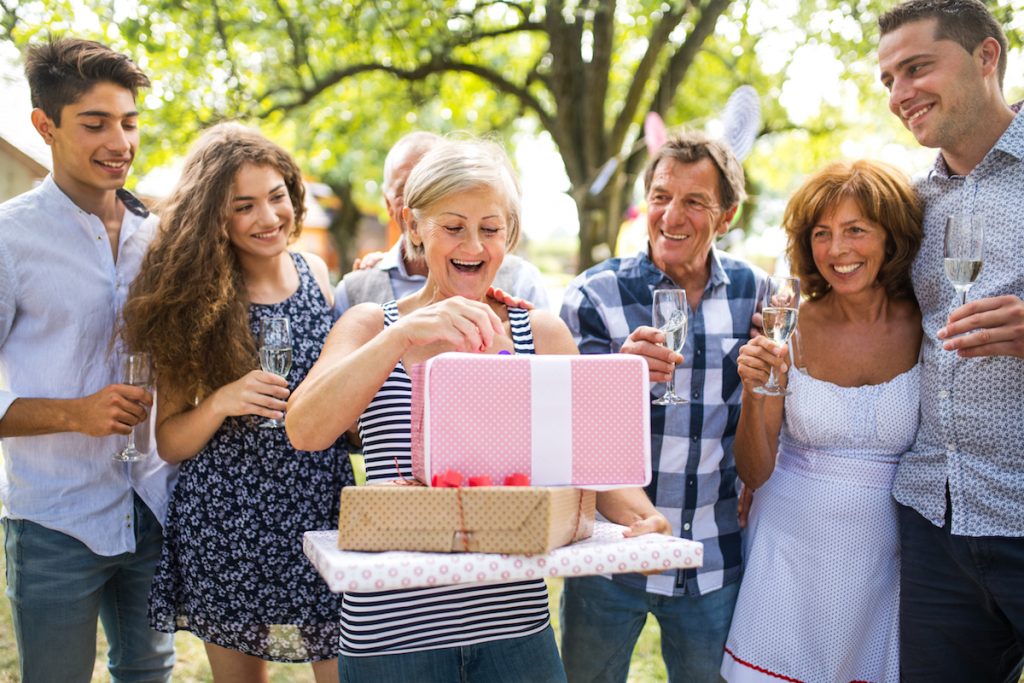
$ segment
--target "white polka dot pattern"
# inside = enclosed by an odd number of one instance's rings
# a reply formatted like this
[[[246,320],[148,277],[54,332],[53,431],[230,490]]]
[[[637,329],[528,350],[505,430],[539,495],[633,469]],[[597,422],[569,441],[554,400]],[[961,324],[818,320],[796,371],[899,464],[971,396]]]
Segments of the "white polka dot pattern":
[[[413,475],[428,484],[433,474],[454,468],[465,476],[489,475],[496,484],[515,471],[532,475],[532,397],[540,392],[561,391],[565,388],[532,383],[540,373],[531,374],[531,363],[544,361],[527,355],[513,357],[466,354],[440,354],[413,372]],[[572,387],[571,428],[572,449],[563,456],[571,458],[572,486],[624,485],[647,485],[650,475],[649,391],[646,366],[638,357],[610,354],[573,358],[571,364]],[[419,395],[424,374],[429,374],[428,387],[421,401]],[[536,485],[565,483],[538,480],[531,481]],[[425,409],[429,414],[423,419],[419,418]]]
[[[646,365],[641,359],[627,356],[612,355],[583,357],[572,360],[573,402],[572,410],[573,450],[573,483],[577,485],[607,485],[627,483],[645,484],[650,445],[649,422],[644,409],[649,400],[647,384],[642,381],[646,374]]]
[[[591,539],[560,548],[543,555],[513,555],[474,553],[424,553],[396,551],[377,553],[342,551],[337,548],[337,531],[311,531],[304,534],[303,549],[332,592],[353,592],[425,587],[468,583],[505,582],[536,578],[577,576],[700,567],[703,560],[703,547],[701,543],[658,534],[627,538],[621,536],[626,527],[597,521]]]

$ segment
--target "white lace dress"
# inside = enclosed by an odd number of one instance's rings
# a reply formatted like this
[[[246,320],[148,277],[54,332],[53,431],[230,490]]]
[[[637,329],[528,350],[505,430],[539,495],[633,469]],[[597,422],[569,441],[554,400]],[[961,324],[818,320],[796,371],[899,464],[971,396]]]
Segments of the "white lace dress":
[[[918,370],[917,366],[882,385],[843,388],[792,369],[776,468],[768,482],[754,494],[745,543],[745,570],[720,673],[729,682],[766,681],[799,681],[810,683],[898,681],[899,538],[896,505],[890,493],[899,457],[912,445],[918,424]]]

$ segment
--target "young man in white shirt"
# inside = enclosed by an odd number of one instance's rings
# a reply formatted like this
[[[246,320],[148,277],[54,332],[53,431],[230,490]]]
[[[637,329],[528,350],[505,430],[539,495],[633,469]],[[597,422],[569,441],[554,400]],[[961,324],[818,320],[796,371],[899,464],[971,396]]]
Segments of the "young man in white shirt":
[[[147,417],[153,398],[145,389],[120,383],[120,349],[114,337],[121,309],[156,226],[141,203],[122,189],[139,143],[136,91],[150,84],[144,73],[126,57],[92,41],[61,37],[29,48],[25,65],[33,103],[32,122],[53,153],[53,173],[38,187],[0,205],[0,378],[0,436],[4,449],[4,467],[0,477],[9,596],[23,681],[90,681],[94,664],[97,616],[102,622],[110,646],[109,669],[114,681],[168,681],[173,664],[173,639],[148,627],[147,594],[162,545],[161,525],[175,471],[153,453],[135,464],[112,460],[130,430]]]

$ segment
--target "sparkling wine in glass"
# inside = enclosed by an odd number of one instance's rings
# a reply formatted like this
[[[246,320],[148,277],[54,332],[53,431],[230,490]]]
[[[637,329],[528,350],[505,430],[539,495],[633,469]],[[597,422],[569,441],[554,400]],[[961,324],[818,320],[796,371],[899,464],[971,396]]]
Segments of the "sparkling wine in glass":
[[[688,305],[684,289],[660,289],[653,292],[653,325],[665,334],[665,346],[677,353],[681,353],[686,340],[688,321]],[[675,367],[668,380],[665,394],[652,402],[656,405],[672,405],[689,403],[685,397],[677,395],[674,390],[675,378]]]
[[[122,380],[124,384],[143,388],[147,391],[151,391],[152,383],[152,371],[150,354],[142,352],[131,352],[124,356],[122,363]],[[120,462],[134,462],[139,460],[149,452],[149,443],[150,418],[148,414],[142,422],[133,427],[127,438],[127,442],[124,448],[114,454],[113,459]]]
[[[288,319],[283,317],[269,317],[261,319],[260,326],[260,344],[259,351],[261,366],[264,371],[277,375],[283,378],[287,376],[292,364],[292,344]],[[279,428],[284,426],[284,420],[268,418],[258,425],[263,428]]]
[[[960,307],[966,303],[967,292],[979,276],[983,261],[983,215],[976,213],[962,213],[950,215],[947,219],[944,242],[944,266],[947,277],[957,292]]]
[[[768,281],[762,308],[762,327],[765,335],[778,345],[785,344],[795,330],[797,325],[800,296],[800,283],[798,278],[788,277],[771,277]],[[788,395],[789,391],[778,384],[772,367],[767,383],[753,389],[757,393],[770,396],[781,396]]]

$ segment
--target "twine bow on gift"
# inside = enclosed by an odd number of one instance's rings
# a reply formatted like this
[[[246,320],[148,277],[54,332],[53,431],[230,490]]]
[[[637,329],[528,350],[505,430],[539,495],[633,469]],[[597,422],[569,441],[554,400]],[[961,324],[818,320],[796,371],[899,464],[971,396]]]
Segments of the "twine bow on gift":
[[[448,469],[443,472],[434,474],[431,480],[431,487],[436,488],[456,488],[456,500],[459,520],[456,535],[461,540],[464,552],[470,552],[469,544],[471,533],[467,528],[462,496],[464,476],[456,470]],[[579,537],[583,520],[584,492],[580,489],[577,493],[578,499],[573,526],[574,531],[569,542],[575,541]],[[521,473],[514,473],[504,477],[504,486],[530,486],[530,480],[528,475]],[[488,475],[470,476],[467,480],[469,487],[492,486],[492,480]]]

